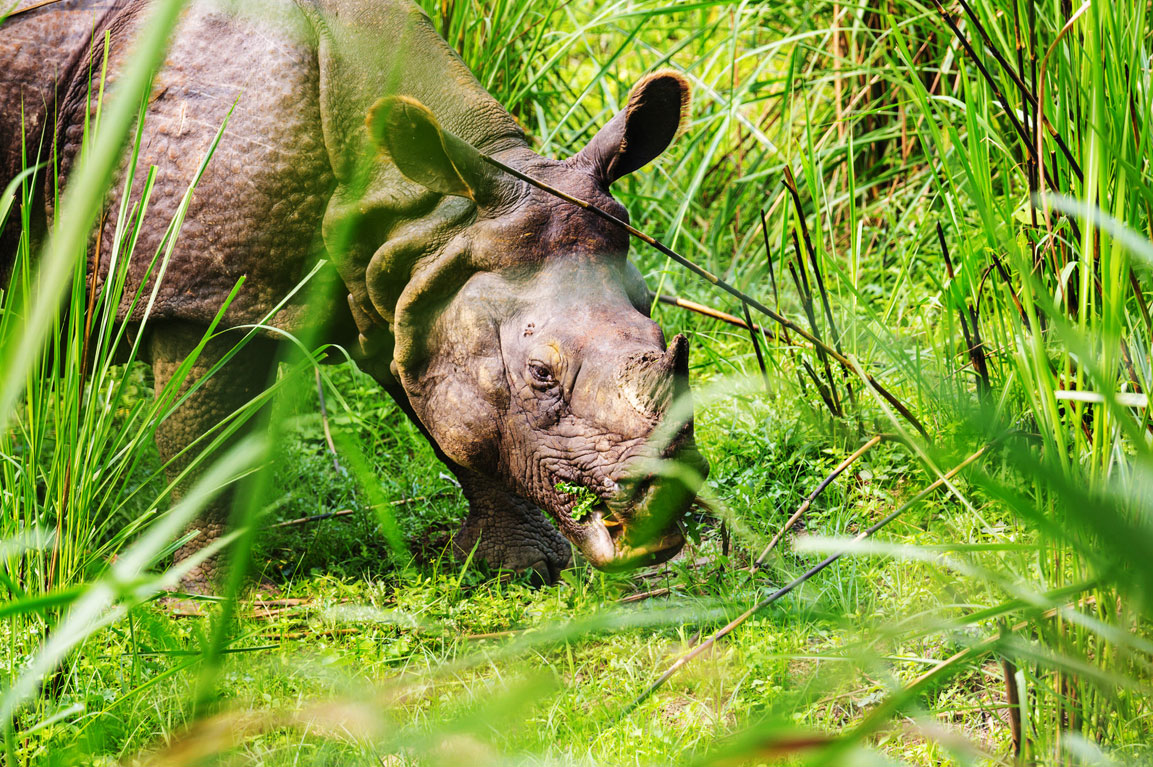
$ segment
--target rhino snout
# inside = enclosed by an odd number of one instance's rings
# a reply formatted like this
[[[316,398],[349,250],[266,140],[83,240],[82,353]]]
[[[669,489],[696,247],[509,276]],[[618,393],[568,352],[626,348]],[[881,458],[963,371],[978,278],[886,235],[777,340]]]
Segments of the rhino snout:
[[[590,513],[586,523],[586,539],[580,545],[583,554],[597,568],[614,570],[661,563],[676,555],[684,545],[681,520],[692,504],[709,471],[709,466],[696,447],[689,426],[683,431],[660,459],[639,459],[631,477],[608,483],[608,491]]]

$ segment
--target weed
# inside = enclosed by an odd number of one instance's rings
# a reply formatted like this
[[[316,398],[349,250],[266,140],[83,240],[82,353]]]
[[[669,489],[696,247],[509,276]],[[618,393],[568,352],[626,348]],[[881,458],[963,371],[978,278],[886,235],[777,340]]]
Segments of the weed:
[[[569,513],[574,521],[580,521],[588,514],[597,503],[599,499],[593,492],[584,487],[565,482],[558,482],[556,488],[559,492],[576,497],[575,501]]]

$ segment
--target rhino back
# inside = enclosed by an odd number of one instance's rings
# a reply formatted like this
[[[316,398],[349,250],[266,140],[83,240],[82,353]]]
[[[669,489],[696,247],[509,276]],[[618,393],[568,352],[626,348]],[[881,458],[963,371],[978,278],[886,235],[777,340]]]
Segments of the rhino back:
[[[429,105],[446,127],[479,147],[526,146],[524,136],[511,117],[483,88],[410,0],[200,0],[188,3],[150,94],[130,203],[137,203],[150,165],[158,171],[131,265],[122,315],[137,286],[153,287],[148,267],[221,125],[228,121],[222,138],[197,187],[151,312],[153,318],[208,323],[241,276],[246,281],[226,316],[226,324],[257,322],[293,289],[319,258],[331,258],[339,269],[325,269],[317,281],[340,293],[338,301],[321,289],[319,305],[310,306],[298,297],[271,324],[290,330],[335,322],[338,342],[353,326],[344,295],[367,307],[365,273],[375,253],[380,290],[397,296],[427,245],[388,247],[405,230],[433,231],[422,218],[440,216],[433,194],[405,179],[387,159],[380,156],[365,189],[351,169],[366,155],[365,114],[376,99],[388,93],[408,94]],[[62,185],[79,152],[86,116],[94,110],[104,47],[89,48],[89,39],[110,34],[109,86],[113,91],[147,9],[147,0],[63,0],[55,6],[76,14],[68,26],[72,51],[55,81],[47,73],[23,75],[58,91],[54,137],[60,149]],[[105,279],[109,269],[126,165],[109,193],[99,252],[92,248],[91,266]],[[326,251],[323,232],[350,218],[365,222],[345,229],[366,234]],[[0,112],[12,114],[11,97],[0,91]],[[146,302],[141,301],[129,319],[141,319]],[[45,51],[56,44],[47,38],[38,43]]]
[[[42,143],[44,126],[55,109],[58,87],[67,83],[77,63],[87,51],[91,34],[107,15],[124,4],[124,0],[61,0],[53,4],[23,11],[19,7],[0,27],[0,188],[4,187],[23,167],[22,154],[26,153],[28,164],[34,164],[37,157],[46,154],[51,135]],[[28,7],[34,4],[27,0],[18,6]]]
[[[39,5],[29,0],[22,0],[0,27],[0,190],[6,189],[9,183],[24,167],[34,165],[50,157],[59,95],[69,82],[79,62],[86,58],[93,31],[128,0],[63,0],[47,5]],[[0,284],[7,285],[18,240],[18,227],[10,220],[0,235]],[[43,225],[42,194],[34,194],[33,239],[40,238]]]
[[[137,203],[150,165],[158,169],[131,267],[126,297],[143,281],[152,287],[149,265],[222,125],[227,127],[196,188],[152,310],[153,318],[208,323],[241,277],[246,281],[226,316],[226,324],[256,323],[291,291],[323,252],[319,225],[334,182],[320,128],[316,42],[310,25],[291,0],[234,4],[205,0],[188,4],[151,90],[130,202]],[[63,184],[80,150],[86,111],[96,107],[88,100],[100,71],[99,61],[92,67],[80,66],[63,100],[57,134],[61,151]],[[143,2],[132,2],[106,21],[112,42],[108,69],[113,90],[146,13]],[[271,322],[290,331],[327,322],[333,302],[325,300],[325,309],[305,305],[306,289]],[[106,279],[127,165],[109,195],[98,263],[91,264]],[[129,319],[140,319],[145,309],[142,300]],[[335,280],[334,271],[321,277]]]

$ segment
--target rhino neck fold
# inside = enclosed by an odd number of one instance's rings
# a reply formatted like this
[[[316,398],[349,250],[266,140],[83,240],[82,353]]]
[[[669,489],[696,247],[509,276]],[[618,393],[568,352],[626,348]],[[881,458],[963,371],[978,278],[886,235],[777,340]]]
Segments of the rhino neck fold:
[[[502,106],[481,86],[458,55],[439,36],[428,17],[408,0],[373,2],[366,0],[315,0],[306,8],[317,31],[322,124],[332,166],[340,184],[354,184],[362,159],[373,154],[366,139],[365,118],[372,104],[384,96],[406,96],[419,102],[433,112],[442,127],[472,145],[496,149],[500,145],[525,144],[523,133]]]
[[[482,87],[456,53],[439,36],[427,16],[408,0],[373,2],[365,0],[297,0],[317,31],[321,125],[336,185],[325,214],[323,230],[325,246],[348,290],[349,302],[363,339],[378,338],[365,344],[365,354],[390,354],[396,321],[396,306],[403,289],[426,269],[441,262],[442,249],[476,217],[476,206],[467,199],[438,195],[406,179],[389,157],[372,147],[364,121],[372,105],[383,96],[407,96],[427,106],[445,129],[486,152],[500,154],[528,150],[525,137],[510,115]]]

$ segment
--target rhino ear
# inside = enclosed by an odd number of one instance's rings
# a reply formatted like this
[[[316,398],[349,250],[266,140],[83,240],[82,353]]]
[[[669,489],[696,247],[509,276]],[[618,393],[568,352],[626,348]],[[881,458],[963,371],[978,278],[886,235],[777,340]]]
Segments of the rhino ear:
[[[430,110],[418,101],[404,96],[379,99],[369,111],[366,122],[372,141],[387,152],[400,171],[409,179],[437,193],[465,197],[481,205],[490,202],[496,187],[493,171],[472,146],[448,132],[443,130]]]
[[[626,107],[615,115],[573,159],[574,164],[588,168],[606,189],[612,182],[644,166],[663,152],[677,134],[690,109],[691,91],[689,83],[683,75],[672,70],[660,70],[647,76],[632,88]]]

